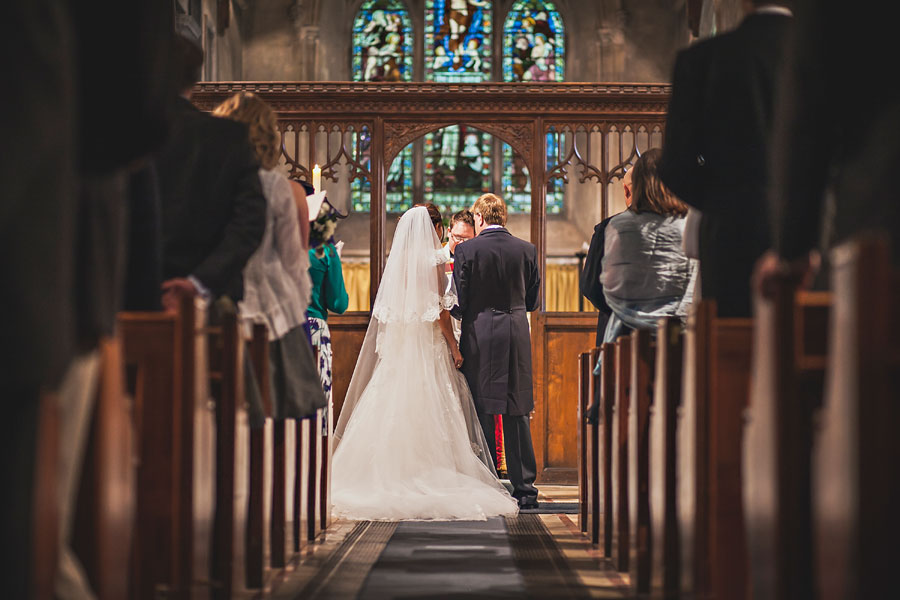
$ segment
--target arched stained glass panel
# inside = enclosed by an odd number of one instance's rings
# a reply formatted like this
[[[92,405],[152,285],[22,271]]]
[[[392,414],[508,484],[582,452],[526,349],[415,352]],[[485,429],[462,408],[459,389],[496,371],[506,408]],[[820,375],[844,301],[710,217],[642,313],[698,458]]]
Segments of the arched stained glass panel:
[[[519,0],[513,4],[504,23],[503,36],[503,80],[509,82],[536,81],[564,81],[565,68],[565,42],[563,22],[553,3],[536,0]],[[527,170],[521,158],[515,156],[510,146],[503,143],[503,172],[502,183],[510,211],[530,212],[531,186]],[[548,214],[558,214],[562,212],[564,193],[562,180],[554,179],[548,183],[546,201]],[[558,152],[558,137],[552,134],[547,136],[547,155],[551,165]]]
[[[405,5],[401,0],[367,0],[361,7],[354,20],[352,77],[354,81],[412,81],[413,35],[410,17]],[[403,211],[412,203],[412,146],[406,146],[390,165],[387,177],[387,212]],[[354,180],[351,186],[353,211],[368,212],[370,208],[370,183],[364,180]],[[367,168],[371,138],[366,130],[356,138],[355,143],[359,145]]]
[[[452,125],[426,136],[425,143],[425,186],[424,195],[425,201],[434,203],[442,212],[451,213],[470,206],[478,196],[491,190],[491,136],[476,129],[463,125]]]
[[[492,2],[488,0],[427,0],[425,16],[425,77],[427,81],[448,82],[478,82],[491,80],[492,71],[491,47],[492,31]]]
[[[565,69],[565,50],[563,22],[553,3],[537,0],[520,0],[515,2],[506,19],[503,32],[503,81],[563,81]]]
[[[352,71],[354,81],[408,81],[412,80],[413,40],[412,28],[408,11],[401,0],[369,0],[363,3],[354,20]]]

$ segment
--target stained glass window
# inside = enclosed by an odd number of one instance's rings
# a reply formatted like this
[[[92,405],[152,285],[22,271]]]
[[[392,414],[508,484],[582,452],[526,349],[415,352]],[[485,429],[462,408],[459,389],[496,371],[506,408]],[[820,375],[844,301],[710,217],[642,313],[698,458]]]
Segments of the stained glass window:
[[[479,82],[492,80],[492,61],[493,9],[491,0],[427,0],[425,15],[425,77],[427,81],[446,82]],[[424,177],[424,199],[437,205],[442,211],[451,213],[469,206],[481,194],[491,190],[491,161],[492,136],[473,128],[461,125],[448,127],[425,136]]]
[[[404,3],[399,0],[367,0],[361,7],[354,22],[353,37],[353,58],[352,71],[354,81],[412,81],[413,36],[410,18]],[[407,146],[400,153],[389,168],[386,180],[387,188],[387,212],[401,212],[412,205],[412,146]],[[366,212],[370,209],[370,185],[368,181],[356,180],[351,183],[353,211]],[[358,145],[365,167],[370,168],[369,155],[371,140],[368,130],[355,135],[354,143]]]
[[[503,32],[503,71],[504,81],[563,81],[565,61],[564,33],[562,20],[553,3],[537,0],[520,0],[515,2],[506,19]]]
[[[451,213],[470,206],[478,196],[491,190],[491,136],[471,127],[461,125],[447,127],[427,136],[425,142],[425,184],[424,195],[425,201],[434,203],[445,213]]]
[[[533,81],[563,81],[565,56],[564,31],[561,17],[552,3],[535,0],[519,0],[513,4],[504,24],[503,39],[503,79],[508,82]],[[502,183],[510,212],[530,212],[531,200],[531,186],[527,169],[521,158],[515,155],[509,145],[503,143],[503,172]],[[559,214],[562,210],[564,193],[562,180],[553,180],[548,183],[546,201],[548,214]],[[547,134],[547,159],[550,166],[556,162],[558,153],[558,135]]]
[[[412,77],[413,39],[411,23],[408,12],[403,2],[399,0],[368,0],[362,5],[355,18],[353,30],[353,58],[352,71],[354,81],[410,81]]]
[[[531,182],[528,170],[523,159],[519,155],[515,154],[510,146],[503,143],[503,157],[504,169],[502,179],[502,186],[505,193],[504,198],[510,213],[531,213]],[[563,206],[564,194],[562,181],[555,179],[548,183],[546,199],[546,210],[548,214],[561,214]],[[549,133],[547,137],[547,166],[555,165],[559,157],[558,136],[554,133]]]
[[[388,213],[401,213],[413,205],[412,196],[413,185],[412,144],[403,149],[390,166],[386,178],[386,209]],[[361,179],[356,179],[351,184],[353,212],[366,212],[370,211],[371,193],[371,187],[369,181]],[[359,154],[362,165],[367,169],[371,169],[371,136],[369,130],[365,129],[360,133],[355,135],[355,143],[359,148]]]
[[[427,0],[425,16],[425,66],[426,80],[441,82],[477,82],[490,80],[492,71],[491,57],[492,19],[492,2],[488,0]]]

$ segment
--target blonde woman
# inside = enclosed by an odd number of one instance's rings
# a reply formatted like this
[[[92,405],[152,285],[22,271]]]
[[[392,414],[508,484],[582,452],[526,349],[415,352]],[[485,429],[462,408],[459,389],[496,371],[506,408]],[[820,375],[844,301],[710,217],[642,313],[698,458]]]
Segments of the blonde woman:
[[[250,140],[261,166],[259,175],[267,205],[266,229],[260,246],[244,269],[245,293],[240,308],[244,323],[262,322],[267,324],[270,343],[270,370],[276,419],[308,417],[325,404],[325,398],[318,380],[313,353],[305,327],[311,287],[308,255],[301,236],[294,190],[288,179],[276,170],[281,152],[281,141],[274,112],[261,98],[250,92],[239,92],[218,106],[212,114],[245,123],[248,127]]]

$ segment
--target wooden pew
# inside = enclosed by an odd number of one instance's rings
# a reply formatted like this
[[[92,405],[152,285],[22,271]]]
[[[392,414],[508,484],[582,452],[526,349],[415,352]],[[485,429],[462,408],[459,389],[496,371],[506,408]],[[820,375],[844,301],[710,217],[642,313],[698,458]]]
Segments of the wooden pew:
[[[605,343],[601,346],[600,353],[602,357],[600,379],[601,393],[600,397],[601,405],[601,447],[602,513],[603,551],[605,557],[612,557],[614,535],[614,518],[613,465],[614,446],[613,442],[614,432],[614,412],[616,385],[616,358],[615,345],[611,343]]]
[[[658,324],[655,366],[654,391],[651,407],[650,436],[650,513],[652,542],[651,547],[651,593],[654,597],[666,599],[677,598],[679,590],[680,560],[676,501],[677,437],[677,416],[681,400],[682,374],[682,327],[679,319],[663,318]]]
[[[579,473],[578,483],[579,491],[579,523],[581,534],[588,534],[589,529],[588,521],[591,510],[588,485],[590,467],[588,457],[588,430],[590,426],[586,419],[587,409],[591,401],[589,393],[591,375],[590,352],[583,352],[578,355],[578,366],[579,380],[578,384],[579,396],[577,407],[577,417],[578,429],[577,438]]]
[[[579,471],[580,523],[581,531],[589,537],[593,545],[599,544],[600,530],[600,481],[601,471],[600,464],[599,427],[597,423],[589,424],[586,419],[586,413],[595,396],[595,388],[599,378],[592,373],[600,352],[600,348],[594,348],[579,355],[579,386],[580,394],[578,407],[579,439]]]
[[[631,333],[630,380],[628,399],[628,467],[630,551],[630,587],[633,594],[647,594],[650,590],[652,540],[650,532],[649,482],[650,414],[654,369],[654,347],[651,330],[636,330]]]
[[[92,589],[100,600],[128,597],[130,582],[129,574],[130,554],[127,550],[132,544],[135,503],[135,461],[132,404],[125,392],[124,372],[120,340],[114,337],[101,339],[99,377],[94,409],[85,449],[76,511],[73,519],[72,546],[84,568]]]
[[[828,315],[831,302],[830,294],[821,292],[798,292],[790,280],[783,278],[776,282],[776,294],[772,302],[756,299],[754,354],[751,398],[744,455],[745,483],[744,487],[750,566],[750,585],[753,598],[802,600],[813,598],[810,467],[813,438],[813,413],[821,403],[827,356]]]
[[[266,521],[267,513],[266,507],[270,500],[271,483],[266,481],[266,457],[271,455],[273,448],[268,434],[271,430],[271,417],[267,419],[266,428],[250,428],[249,490],[245,545],[245,584],[248,589],[258,589],[263,587],[265,574],[265,542],[267,538],[267,531],[271,525]],[[255,323],[252,327],[247,349],[261,394],[265,414],[270,417],[274,414],[273,410],[270,385],[268,328],[263,323]]]
[[[301,548],[300,536],[298,528],[300,524],[300,511],[295,508],[294,494],[292,490],[292,501],[288,504],[288,483],[293,484],[295,447],[299,442],[300,423],[293,421],[282,420],[272,423],[272,502],[270,532],[270,566],[275,569],[285,568],[294,552],[299,552]],[[293,533],[293,540],[289,533]]]
[[[206,341],[203,331],[205,310],[192,299],[184,298],[177,314],[157,312],[119,314],[118,321],[130,392],[134,399],[134,427],[138,457],[136,480],[136,516],[132,557],[132,596],[150,600],[162,594],[182,597],[189,595],[196,581],[206,580],[209,567],[213,497],[214,417],[207,402]]]
[[[296,420],[296,442],[294,446],[294,452],[293,463],[295,467],[293,485],[293,509],[294,513],[293,532],[294,551],[299,553],[304,545],[309,543],[314,536],[310,536],[309,523],[309,501],[310,495],[309,484],[310,480],[309,475],[309,435],[312,430],[310,419]]]
[[[215,487],[216,491],[213,536],[213,559],[210,572],[214,598],[230,598],[245,587],[244,550],[249,484],[249,421],[245,399],[244,348],[237,312],[233,310],[221,314],[221,321],[217,326],[209,327],[211,367],[209,375],[215,401],[216,429],[216,454]]]
[[[600,544],[601,496],[601,486],[600,482],[601,474],[600,433],[599,423],[589,424],[587,431],[588,463],[588,494],[590,510],[588,516],[590,537],[592,546],[596,547]],[[589,354],[590,375],[588,392],[592,402],[598,396],[596,390],[600,382],[599,375],[594,375],[594,368],[597,363],[601,351],[599,347],[594,347]]]
[[[752,319],[716,318],[715,302],[702,301],[694,307],[688,323],[684,373],[683,412],[678,426],[679,492],[677,497],[682,564],[681,582],[683,593],[739,600],[747,596],[747,562],[743,513],[741,460],[743,414],[748,402],[752,344]]]
[[[843,244],[832,252],[832,287],[834,295],[825,400],[819,418],[819,431],[813,459],[813,520],[815,556],[816,592],[821,599],[891,597],[896,582],[900,479],[897,474],[900,452],[897,431],[900,415],[900,327],[897,310],[900,293],[900,275],[891,262],[888,242],[879,238],[860,238]]]
[[[29,597],[39,600],[49,600],[55,597],[54,584],[59,562],[59,534],[60,520],[58,495],[59,443],[59,398],[56,394],[41,393],[39,401],[36,429],[33,489],[33,507],[29,527],[31,538],[28,563],[30,567],[27,579]],[[10,550],[22,551],[18,548]]]
[[[622,335],[615,343],[615,400],[610,414],[613,421],[612,432],[612,477],[613,527],[612,560],[617,571],[629,571],[630,546],[629,492],[628,483],[629,448],[628,426],[631,374],[631,337]]]
[[[308,542],[314,542],[322,531],[319,520],[319,504],[321,500],[320,483],[322,464],[321,446],[322,430],[322,411],[318,410],[316,414],[303,421],[307,428],[305,439],[308,451],[304,458],[307,478],[306,516],[307,522],[307,538]]]

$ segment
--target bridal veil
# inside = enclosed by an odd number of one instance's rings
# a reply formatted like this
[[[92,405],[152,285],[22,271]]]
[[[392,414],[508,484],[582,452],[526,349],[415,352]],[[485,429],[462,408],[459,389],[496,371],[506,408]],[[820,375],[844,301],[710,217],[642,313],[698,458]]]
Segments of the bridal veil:
[[[455,298],[444,294],[445,278],[443,265],[446,260],[426,207],[413,207],[402,216],[396,229],[391,249],[372,310],[372,315],[351,381],[335,429],[335,443],[338,448],[361,398],[369,385],[378,366],[384,361],[402,361],[402,365],[389,365],[394,373],[407,373],[409,377],[390,382],[398,393],[408,392],[420,373],[428,374],[426,380],[445,388],[432,390],[434,394],[454,398],[460,407],[471,449],[481,462],[495,475],[493,463],[465,380],[452,364],[446,342],[436,324],[442,309],[450,309],[455,303]],[[453,414],[459,414],[454,408],[453,413],[434,415],[438,420],[453,419]],[[424,423],[409,422],[408,427],[424,426]],[[396,419],[404,419],[407,413],[397,413]],[[443,427],[451,427],[451,423],[443,421]],[[379,395],[393,392],[381,389]],[[436,410],[448,411],[445,406]]]

